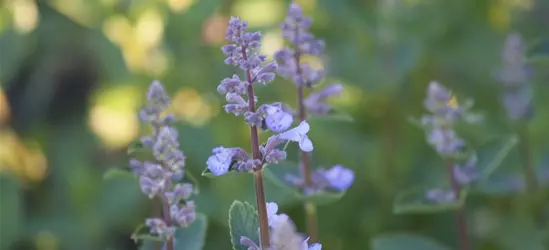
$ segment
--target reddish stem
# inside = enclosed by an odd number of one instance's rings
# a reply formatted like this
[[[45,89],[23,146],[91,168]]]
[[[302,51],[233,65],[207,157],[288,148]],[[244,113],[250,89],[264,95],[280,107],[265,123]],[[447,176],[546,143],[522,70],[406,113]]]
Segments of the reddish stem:
[[[258,212],[259,224],[262,249],[268,249],[270,246],[270,241],[268,221],[265,193],[263,181],[262,165],[260,165],[254,169],[254,174],[256,201]],[[253,156],[254,159],[261,159],[259,139],[257,127],[254,125],[250,125],[251,144]],[[246,70],[246,79],[248,83],[248,101],[249,111],[253,113],[256,112],[255,101],[255,96],[253,86],[253,81],[250,70]],[[247,60],[247,56],[246,47],[242,47],[243,60]]]

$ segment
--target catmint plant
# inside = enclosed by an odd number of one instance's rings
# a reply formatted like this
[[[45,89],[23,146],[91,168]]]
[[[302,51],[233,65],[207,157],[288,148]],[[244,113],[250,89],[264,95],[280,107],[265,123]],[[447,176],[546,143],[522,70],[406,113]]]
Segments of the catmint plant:
[[[185,228],[196,220],[195,203],[189,198],[193,193],[193,185],[188,183],[181,183],[184,177],[185,167],[185,157],[179,147],[177,130],[171,126],[174,120],[174,115],[164,113],[170,105],[170,99],[161,83],[153,80],[147,91],[147,105],[140,110],[139,117],[142,123],[149,126],[152,130],[152,134],[140,137],[140,141],[145,148],[151,150],[155,161],[140,161],[136,159],[130,159],[130,167],[139,180],[139,184],[143,193],[151,199],[156,199],[160,200],[162,208],[161,216],[146,219],[145,224],[149,229],[151,234],[165,241],[164,249],[174,250],[174,234],[177,228]]]
[[[268,214],[263,181],[263,170],[266,165],[278,163],[286,158],[286,152],[279,146],[292,142],[296,142],[301,150],[308,152],[313,151],[313,144],[307,135],[310,128],[308,123],[303,120],[295,127],[290,129],[294,120],[293,116],[284,110],[282,103],[278,102],[267,104],[258,105],[258,99],[254,93],[254,87],[268,84],[274,80],[278,64],[274,62],[266,62],[266,56],[260,55],[257,51],[261,44],[261,33],[248,31],[248,23],[237,17],[231,17],[226,33],[226,39],[231,43],[222,47],[222,51],[226,56],[225,63],[240,68],[242,76],[236,74],[222,80],[217,89],[220,94],[224,95],[228,103],[224,107],[225,111],[236,116],[242,116],[244,121],[250,128],[251,154],[242,148],[218,146],[212,150],[213,155],[209,157],[206,163],[208,172],[216,176],[222,175],[230,171],[235,172],[245,172],[254,174],[257,212],[259,223],[259,242],[253,242],[258,247],[262,249],[280,250],[293,248],[282,248],[275,245],[277,242],[270,240],[274,230],[270,230]],[[259,135],[259,129],[264,132],[270,131],[274,133],[265,143],[260,144]],[[252,246],[252,242],[243,243]]]
[[[301,60],[304,55],[317,56],[322,54],[325,46],[324,41],[317,39],[308,31],[312,23],[312,19],[304,16],[302,8],[297,3],[292,3],[289,8],[285,20],[281,23],[282,37],[292,46],[283,48],[276,52],[274,56],[279,66],[276,72],[283,77],[292,81],[296,88],[297,112],[286,107],[299,121],[306,121],[310,115],[323,116],[328,115],[333,112],[332,107],[324,101],[328,98],[340,95],[342,88],[342,84],[332,84],[319,91],[313,93],[305,97],[305,88],[311,88],[320,83],[324,76],[324,69],[315,69],[307,63]],[[299,166],[302,173],[298,176],[288,173],[285,180],[302,190],[306,195],[310,195],[328,190],[341,191],[347,190],[355,179],[353,171],[340,165],[336,165],[329,169],[319,168],[313,171],[310,152],[301,148]],[[308,232],[313,241],[317,240],[317,225],[316,204],[306,200],[305,204]]]
[[[426,199],[436,203],[446,203],[455,201],[463,198],[463,191],[467,186],[478,178],[479,174],[476,168],[477,158],[476,153],[468,148],[465,142],[457,133],[454,128],[457,124],[463,122],[470,123],[478,121],[478,116],[471,114],[469,111],[472,106],[472,102],[468,101],[461,104],[458,103],[456,97],[447,89],[437,82],[431,82],[428,87],[427,94],[424,104],[429,113],[423,116],[421,122],[426,131],[426,139],[428,143],[444,160],[448,178],[450,183],[450,190],[436,189],[429,190],[426,194]],[[460,249],[465,250],[470,249],[465,210],[461,207],[456,210],[456,219],[459,236]]]
[[[529,136],[526,122],[530,120],[534,114],[533,103],[533,91],[531,82],[532,74],[532,70],[526,62],[524,43],[522,37],[516,33],[511,33],[506,38],[501,56],[502,62],[502,68],[498,75],[498,79],[501,84],[502,90],[501,100],[504,107],[510,120],[515,122],[517,130],[520,140],[519,144],[526,185],[529,190],[533,191],[537,190],[539,185],[531,160],[531,152],[528,142]]]

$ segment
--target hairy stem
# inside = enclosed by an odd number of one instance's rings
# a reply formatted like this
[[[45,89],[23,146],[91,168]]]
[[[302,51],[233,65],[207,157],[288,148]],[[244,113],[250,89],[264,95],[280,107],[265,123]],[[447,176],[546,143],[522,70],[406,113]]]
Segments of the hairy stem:
[[[316,242],[318,238],[318,227],[317,212],[316,205],[309,201],[305,201],[305,210],[307,221],[307,232],[310,238],[309,239],[310,242]],[[300,160],[300,165],[299,163],[304,180],[305,190],[311,187],[312,182],[311,177],[311,169],[310,156],[308,152],[301,151]],[[306,110],[304,104],[304,86],[300,84],[298,87],[297,94],[298,111],[299,119],[301,122],[307,119]],[[296,51],[295,55],[295,59],[297,67],[297,74],[301,75],[300,58],[300,53]]]
[[[263,166],[259,165],[254,170],[254,178],[256,201],[257,205],[261,244],[262,249],[266,249],[270,247],[270,241],[268,221],[267,212],[262,170]],[[250,125],[251,144],[253,156],[254,159],[261,159],[260,147],[257,126],[253,125]],[[246,79],[248,83],[248,104],[250,112],[256,112],[255,101],[255,96],[253,86],[253,82],[250,70],[246,70]],[[247,60],[247,56],[246,47],[242,47],[243,60]]]
[[[458,234],[459,248],[461,250],[467,250],[471,249],[470,246],[468,231],[467,226],[467,220],[465,212],[464,207],[460,207],[459,209],[455,211],[455,217]],[[456,179],[454,175],[453,166],[453,160],[446,160],[446,167],[447,173],[451,186],[453,192],[454,192],[456,199],[460,199],[461,193],[461,186]]]

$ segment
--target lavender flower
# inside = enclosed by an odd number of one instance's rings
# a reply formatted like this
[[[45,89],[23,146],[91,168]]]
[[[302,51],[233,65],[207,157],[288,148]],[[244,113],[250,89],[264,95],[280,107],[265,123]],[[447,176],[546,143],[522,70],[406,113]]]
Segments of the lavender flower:
[[[288,215],[284,214],[277,214],[277,209],[278,207],[276,203],[270,202],[272,203],[267,203],[267,207],[276,208],[276,210],[271,210],[269,214],[269,224],[271,231],[271,239],[272,243],[271,248],[273,250],[321,250],[321,244],[317,243],[309,245],[307,244],[308,239],[301,234],[297,232],[294,224],[291,220]]]
[[[174,119],[173,115],[160,115],[170,106],[170,99],[161,83],[157,81],[153,81],[147,92],[147,105],[140,110],[139,115],[142,122],[151,126],[153,131],[152,136],[145,136],[141,137],[141,141],[145,147],[151,149],[154,156],[157,162],[141,162],[135,159],[130,159],[130,167],[134,173],[139,177],[139,182],[142,192],[150,198],[159,197],[163,202],[163,206],[170,206],[170,215],[173,220],[173,224],[168,224],[164,219],[158,218],[150,218],[146,220],[146,224],[150,229],[151,233],[166,238],[170,237],[175,231],[175,227],[188,227],[196,218],[194,203],[189,199],[193,191],[193,186],[187,183],[172,185],[173,180],[180,180],[184,177],[185,159],[183,152],[179,150],[178,133],[175,128],[171,127],[171,123]]]
[[[288,174],[285,176],[286,182],[287,181],[293,185],[304,189],[305,193],[310,194],[327,191],[327,190],[342,191],[346,191],[352,184],[355,178],[354,172],[340,165],[335,165],[329,169],[319,168],[315,169],[311,175],[311,182],[309,186],[305,186],[305,181],[303,177],[299,177],[292,174]]]
[[[424,102],[426,108],[431,114],[422,116],[422,122],[427,130],[427,142],[440,154],[446,156],[454,155],[464,148],[465,144],[463,140],[457,135],[453,129],[453,126],[459,121],[464,121],[469,107],[470,105],[464,106],[460,106],[455,99],[450,91],[445,88],[437,82],[431,82],[428,88],[426,100]]]
[[[464,186],[469,184],[477,179],[480,175],[477,169],[476,168],[477,158],[476,154],[471,154],[470,158],[463,164],[455,164],[453,168],[453,172],[455,180],[461,185],[459,186]]]
[[[256,49],[260,46],[261,34],[257,32],[247,32],[247,21],[242,21],[238,18],[231,17],[225,38],[233,43],[222,47],[223,53],[227,56],[225,63],[241,67],[247,75],[246,80],[242,80],[238,75],[223,79],[217,89],[220,94],[224,94],[229,103],[224,106],[226,112],[239,116],[244,116],[244,120],[250,125],[277,133],[269,138],[267,143],[269,147],[260,147],[261,155],[260,159],[254,159],[242,149],[218,147],[213,150],[213,155],[207,160],[207,168],[215,175],[221,175],[231,170],[249,172],[265,164],[276,163],[286,158],[286,153],[274,147],[286,141],[295,141],[305,150],[312,151],[313,147],[311,140],[306,136],[310,126],[305,122],[293,129],[289,129],[294,121],[292,114],[283,108],[283,104],[278,102],[262,105],[256,109],[257,97],[253,95],[253,90],[252,86],[256,83],[266,84],[274,80],[275,72],[279,65],[275,62],[270,62],[262,66],[266,57],[257,53]]]
[[[317,92],[312,93],[307,97],[303,96],[303,87],[311,87],[321,81],[324,76],[324,69],[313,69],[309,64],[299,61],[303,55],[317,56],[323,53],[325,45],[323,41],[317,39],[308,31],[312,24],[312,19],[304,16],[301,8],[297,3],[292,3],[287,11],[287,15],[281,25],[282,37],[289,41],[292,47],[283,47],[273,55],[279,66],[277,73],[286,79],[292,80],[298,91],[299,114],[293,114],[301,119],[307,119],[307,115],[327,115],[334,110],[325,102],[327,98],[340,95],[343,89],[342,84],[332,84]],[[298,177],[291,174],[285,176],[288,182],[303,189],[308,194],[323,191],[330,189],[341,191],[348,189],[354,180],[354,173],[350,170],[337,165],[330,170],[320,169],[311,172],[309,164],[301,164],[304,173],[312,172],[311,176]],[[312,151],[312,145],[307,137],[302,136],[308,129],[308,124],[306,127],[303,123],[294,129],[281,134],[276,138],[267,142],[266,150],[284,140],[298,141],[302,153],[302,158],[310,157],[306,153]],[[305,186],[306,178],[310,179]]]
[[[508,117],[512,120],[519,120],[528,119],[533,116],[533,109],[532,105],[533,97],[531,82],[532,70],[526,63],[524,44],[520,35],[516,33],[511,33],[506,39],[502,53],[502,68],[498,74],[498,81],[502,84],[503,90],[501,98],[503,105],[507,111]]]

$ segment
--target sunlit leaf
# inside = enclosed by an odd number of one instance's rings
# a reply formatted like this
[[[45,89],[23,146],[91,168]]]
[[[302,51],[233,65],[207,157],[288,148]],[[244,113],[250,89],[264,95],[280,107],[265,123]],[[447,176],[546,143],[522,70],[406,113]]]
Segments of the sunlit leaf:
[[[240,244],[240,239],[244,236],[252,240],[257,243],[259,242],[259,237],[258,233],[259,227],[257,212],[253,206],[246,202],[234,201],[229,210],[229,223],[231,239],[232,245],[234,250],[246,250],[249,248]]]
[[[451,249],[434,240],[423,236],[418,235],[404,234],[397,234],[393,235],[390,235],[374,238],[371,244],[372,250],[431,250],[449,250]]]
[[[417,187],[419,188],[411,188],[400,192],[396,197],[393,206],[393,212],[396,214],[420,214],[437,213],[447,211],[456,210],[462,207],[464,204],[467,194],[466,190],[462,190],[461,194],[459,199],[453,201],[445,202],[438,202],[427,199],[427,192],[432,188]]]

